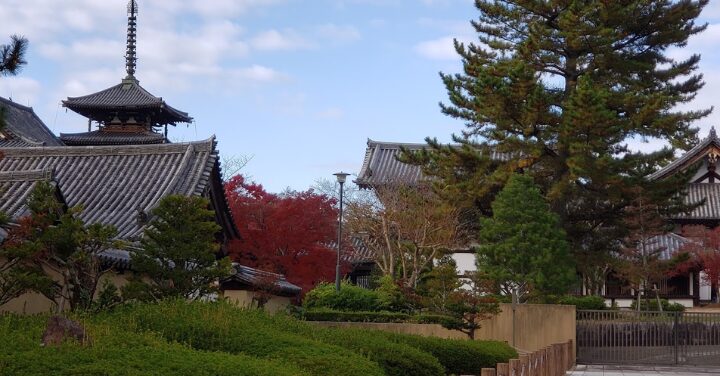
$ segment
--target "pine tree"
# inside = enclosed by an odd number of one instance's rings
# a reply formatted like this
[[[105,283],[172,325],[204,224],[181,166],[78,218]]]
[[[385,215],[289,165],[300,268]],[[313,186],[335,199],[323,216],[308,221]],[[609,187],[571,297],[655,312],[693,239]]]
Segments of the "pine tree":
[[[209,203],[205,198],[171,195],[163,198],[152,212],[154,218],[146,229],[141,242],[141,249],[131,253],[131,261],[133,268],[138,274],[147,276],[151,283],[145,284],[139,281],[133,281],[123,291],[123,296],[131,298],[152,298],[156,299],[175,298],[197,299],[215,291],[214,283],[230,274],[230,263],[227,257],[220,260],[216,258],[219,247],[215,237],[220,228],[215,222],[213,211],[208,209]]]
[[[406,161],[423,165],[425,174],[438,177],[436,184],[457,202],[473,209],[473,215],[489,215],[491,198],[512,173],[520,169],[532,175],[560,220],[578,256],[578,267],[599,264],[613,247],[613,240],[624,237],[622,222],[623,210],[632,200],[633,187],[638,182],[628,176],[640,165],[657,167],[672,159],[675,148],[688,149],[698,140],[692,122],[708,115],[711,110],[679,111],[675,106],[690,102],[703,85],[702,75],[695,73],[700,57],[695,55],[679,62],[667,54],[667,48],[685,46],[689,37],[704,30],[707,25],[696,25],[695,20],[708,1],[546,0],[512,1],[475,0],[480,17],[472,23],[479,36],[478,42],[466,45],[456,41],[455,46],[465,68],[461,74],[440,74],[449,94],[449,104],[441,104],[442,111],[449,116],[466,121],[466,130],[454,139],[463,147],[449,147],[429,138],[430,152],[404,156]],[[684,185],[684,175],[650,185],[655,204],[664,208]],[[629,138],[666,141],[671,146],[651,154],[630,154],[626,145]]]
[[[493,217],[482,220],[477,261],[478,269],[486,277],[497,283],[502,289],[501,293],[507,294],[516,293],[522,302],[532,295],[566,293],[575,280],[574,268],[568,252],[568,246],[563,229],[560,227],[557,215],[551,212],[540,191],[528,175],[513,175],[492,204]]]
[[[27,49],[28,41],[26,38],[16,35],[12,35],[10,44],[0,45],[0,76],[16,75],[27,62],[24,58]],[[0,131],[4,126],[4,109],[0,108]]]

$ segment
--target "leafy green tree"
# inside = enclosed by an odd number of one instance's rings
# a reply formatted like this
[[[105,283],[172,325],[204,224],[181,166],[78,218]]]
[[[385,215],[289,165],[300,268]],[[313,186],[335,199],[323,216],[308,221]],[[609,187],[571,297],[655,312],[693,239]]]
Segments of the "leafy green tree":
[[[492,204],[493,218],[482,219],[477,260],[478,269],[487,277],[497,282],[505,294],[516,294],[523,302],[532,294],[553,294],[566,292],[575,280],[575,270],[568,252],[568,246],[563,229],[560,227],[557,215],[551,212],[540,191],[528,175],[513,175]]]
[[[0,269],[5,269],[6,273],[1,273],[0,284],[10,288],[11,294],[0,294],[12,298],[26,291],[38,291],[57,303],[57,311],[62,312],[67,305],[71,310],[86,309],[91,307],[101,276],[110,269],[103,267],[98,255],[107,249],[121,246],[114,238],[116,234],[114,227],[97,224],[86,226],[78,216],[83,208],[77,207],[66,209],[56,196],[56,189],[49,181],[38,182],[29,196],[27,204],[30,214],[19,220],[18,226],[11,229],[6,240],[0,247],[0,259],[6,260]]]
[[[458,272],[456,263],[451,256],[447,255],[439,259],[432,269],[423,276],[421,285],[420,292],[423,297],[423,304],[431,310],[441,312],[446,310],[452,294],[463,285],[458,276]]]
[[[552,0],[509,1],[475,0],[480,17],[472,23],[478,34],[478,42],[467,44],[456,42],[455,46],[463,64],[463,73],[441,75],[449,96],[449,103],[440,105],[443,113],[466,122],[466,130],[454,139],[461,147],[444,146],[429,138],[430,151],[405,156],[404,160],[423,165],[425,174],[436,177],[436,188],[467,208],[474,216],[490,215],[492,198],[512,173],[520,169],[533,176],[566,232],[576,255],[578,268],[586,275],[595,275],[600,282],[606,275],[583,269],[603,265],[609,251],[616,247],[613,240],[624,238],[623,208],[631,202],[632,193],[625,189],[638,184],[629,173],[639,165],[660,166],[673,158],[674,148],[688,149],[697,141],[696,130],[691,124],[709,114],[711,110],[683,111],[677,109],[692,100],[703,85],[702,76],[697,73],[699,54],[680,61],[667,53],[668,48],[685,46],[690,37],[704,30],[706,26],[694,22],[709,0],[607,1],[594,0],[580,1]],[[664,193],[652,196],[655,204],[662,207],[683,188],[687,176],[653,182],[647,189]],[[626,142],[632,138],[641,140],[654,139],[666,142],[671,147],[649,154],[630,154]]]
[[[214,220],[214,212],[209,209],[209,200],[199,197],[187,197],[179,195],[169,195],[162,199],[151,213],[153,218],[146,230],[141,241],[141,248],[131,253],[131,262],[135,271],[144,278],[150,279],[150,283],[135,281],[123,291],[124,297],[130,297],[154,299],[178,298],[195,299],[205,296],[217,290],[216,283],[219,279],[229,276],[231,269],[231,264],[228,258],[216,259],[220,248],[215,235],[221,230]]]
[[[444,310],[441,312],[447,315],[448,319],[441,321],[441,325],[448,329],[457,330],[467,335],[469,339],[475,339],[475,331],[482,326],[481,321],[489,319],[501,312],[498,301],[493,297],[487,296],[476,290],[465,290],[461,289],[452,292],[449,297]]]

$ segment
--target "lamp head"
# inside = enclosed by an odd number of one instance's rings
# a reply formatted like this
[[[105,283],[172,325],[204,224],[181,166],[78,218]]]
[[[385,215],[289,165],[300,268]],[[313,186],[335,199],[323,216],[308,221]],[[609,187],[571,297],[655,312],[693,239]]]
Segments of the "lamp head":
[[[337,177],[337,182],[341,184],[345,183],[347,176],[351,175],[350,174],[342,172],[337,172],[339,173],[332,174]]]

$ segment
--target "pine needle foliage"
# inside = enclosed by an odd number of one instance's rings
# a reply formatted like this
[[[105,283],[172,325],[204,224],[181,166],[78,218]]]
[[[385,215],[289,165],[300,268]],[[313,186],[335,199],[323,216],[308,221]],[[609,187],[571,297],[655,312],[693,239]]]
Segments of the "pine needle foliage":
[[[492,204],[493,217],[483,220],[477,259],[478,269],[488,278],[496,283],[504,294],[517,293],[523,302],[531,295],[541,295],[562,293],[566,292],[575,280],[575,273],[564,232],[561,228],[556,214],[552,213],[537,187],[529,176],[513,175]]]
[[[437,190],[467,208],[469,215],[479,217],[491,214],[490,202],[512,173],[520,170],[532,175],[567,233],[573,249],[585,258],[578,266],[597,264],[587,259],[602,260],[614,246],[614,239],[623,239],[623,208],[632,202],[632,193],[638,183],[632,172],[645,165],[655,170],[673,158],[675,150],[691,148],[697,141],[696,130],[691,123],[708,115],[712,109],[678,110],[678,106],[690,102],[704,85],[702,75],[696,72],[700,56],[696,54],[679,60],[668,53],[668,49],[684,47],[690,37],[703,31],[707,25],[696,24],[696,19],[709,0],[606,1],[594,0],[475,0],[479,17],[471,23],[478,35],[476,43],[454,43],[464,70],[457,74],[440,74],[448,94],[448,102],[440,104],[442,113],[465,122],[466,129],[453,139],[461,146],[447,146],[428,138],[429,149],[425,152],[404,154],[403,161],[422,165],[426,175],[435,177]],[[669,202],[680,192],[688,176],[678,176],[646,186],[659,208],[683,209]],[[653,154],[631,153],[627,146],[630,139],[663,141],[669,146]]]

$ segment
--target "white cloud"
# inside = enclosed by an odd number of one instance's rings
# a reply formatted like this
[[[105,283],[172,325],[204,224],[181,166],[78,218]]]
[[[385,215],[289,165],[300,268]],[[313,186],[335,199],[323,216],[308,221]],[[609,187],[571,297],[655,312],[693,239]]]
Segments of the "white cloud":
[[[325,24],[317,27],[317,33],[319,37],[324,39],[342,43],[346,42],[350,42],[361,39],[361,35],[358,29],[351,25],[347,25]]]
[[[457,60],[458,56],[453,43],[454,38],[450,36],[422,42],[417,44],[414,49],[417,53],[426,58],[436,60]]]
[[[255,65],[245,68],[236,69],[231,72],[232,76],[243,81],[266,82],[275,82],[286,79],[287,76],[271,68],[259,65]]]
[[[295,50],[303,49],[312,47],[312,43],[311,43],[302,37],[296,32],[292,30],[286,30],[282,32],[273,29],[258,34],[250,40],[250,45],[257,50],[268,51]]]
[[[341,108],[335,107],[331,107],[316,113],[316,117],[317,117],[321,119],[336,120],[341,118],[344,116],[344,112]]]
[[[7,98],[12,98],[13,101],[19,104],[33,106],[36,101],[38,96],[41,92],[41,86],[39,82],[35,80],[25,77],[18,76],[14,77],[4,77],[0,82],[0,96]]]

